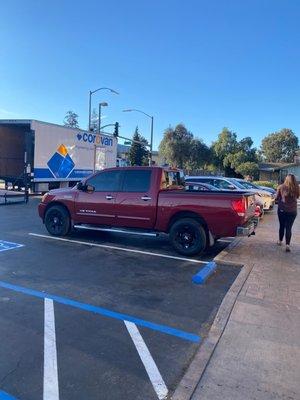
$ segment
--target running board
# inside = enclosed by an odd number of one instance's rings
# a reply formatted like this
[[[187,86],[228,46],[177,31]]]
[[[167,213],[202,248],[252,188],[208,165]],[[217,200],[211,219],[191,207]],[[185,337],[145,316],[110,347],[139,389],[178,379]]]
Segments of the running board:
[[[87,230],[98,231],[111,232],[127,234],[143,236],[154,237],[156,237],[160,235],[158,233],[154,233],[139,231],[129,230],[121,229],[107,228],[97,227],[86,225],[74,225],[74,228],[78,229]]]

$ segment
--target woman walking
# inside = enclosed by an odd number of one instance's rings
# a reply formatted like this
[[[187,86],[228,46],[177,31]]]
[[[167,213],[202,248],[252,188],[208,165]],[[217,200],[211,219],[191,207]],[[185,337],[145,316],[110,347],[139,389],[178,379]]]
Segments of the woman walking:
[[[281,245],[285,235],[286,245],[286,252],[290,252],[290,244],[292,233],[292,227],[294,222],[297,215],[297,200],[299,196],[299,187],[293,174],[288,174],[283,184],[279,186],[277,190],[278,210],[278,216],[280,228],[279,229],[279,238],[278,245]]]

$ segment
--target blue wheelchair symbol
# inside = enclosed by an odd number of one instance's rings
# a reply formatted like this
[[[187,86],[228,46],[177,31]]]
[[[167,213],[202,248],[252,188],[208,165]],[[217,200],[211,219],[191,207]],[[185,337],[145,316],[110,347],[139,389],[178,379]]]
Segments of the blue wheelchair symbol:
[[[2,240],[0,240],[0,252],[8,250],[11,250],[16,248],[23,247],[24,245],[16,243],[4,241]]]

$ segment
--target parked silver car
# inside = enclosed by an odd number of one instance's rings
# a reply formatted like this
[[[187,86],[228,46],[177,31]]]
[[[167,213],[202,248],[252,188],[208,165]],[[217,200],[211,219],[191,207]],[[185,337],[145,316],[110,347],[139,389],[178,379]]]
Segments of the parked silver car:
[[[268,192],[257,187],[253,188],[251,185],[247,185],[248,182],[241,179],[215,176],[186,176],[185,179],[186,181],[191,182],[207,183],[221,190],[231,190],[246,191],[254,193],[255,197],[256,203],[262,205],[264,210],[270,210],[273,206],[275,202],[275,198]]]

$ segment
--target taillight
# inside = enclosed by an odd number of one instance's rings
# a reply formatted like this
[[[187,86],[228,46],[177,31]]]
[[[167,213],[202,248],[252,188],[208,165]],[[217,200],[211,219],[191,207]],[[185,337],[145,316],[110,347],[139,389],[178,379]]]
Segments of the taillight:
[[[234,200],[232,202],[232,207],[233,209],[239,216],[244,217],[246,212],[246,199],[244,198],[240,199]]]

